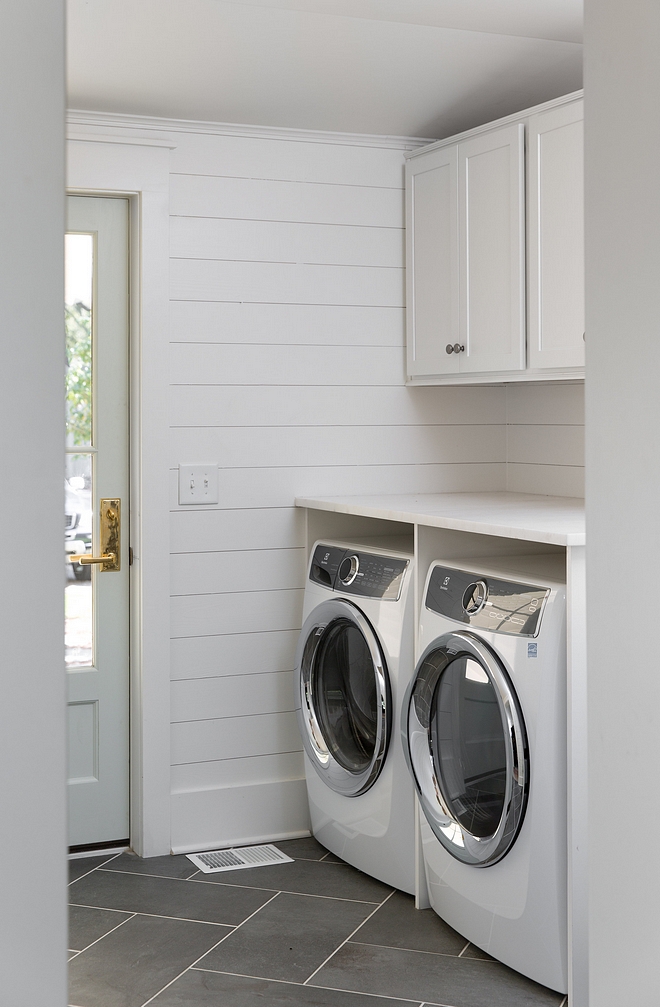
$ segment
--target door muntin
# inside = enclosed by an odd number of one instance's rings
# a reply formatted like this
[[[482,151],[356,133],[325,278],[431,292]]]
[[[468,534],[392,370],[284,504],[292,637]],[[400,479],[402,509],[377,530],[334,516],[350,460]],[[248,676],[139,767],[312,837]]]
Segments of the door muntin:
[[[434,642],[421,658],[403,710],[404,747],[426,818],[438,839],[455,858],[469,865],[486,867],[503,858],[516,840],[525,814],[529,782],[529,760],[526,734],[521,709],[507,672],[496,654],[482,641],[467,632],[449,633]]]
[[[379,775],[386,755],[391,729],[391,693],[385,660],[374,630],[362,612],[348,601],[331,600],[316,607],[306,621],[301,632],[296,659],[296,696],[299,724],[305,750],[316,771],[330,788],[347,797],[359,796],[371,787]]]

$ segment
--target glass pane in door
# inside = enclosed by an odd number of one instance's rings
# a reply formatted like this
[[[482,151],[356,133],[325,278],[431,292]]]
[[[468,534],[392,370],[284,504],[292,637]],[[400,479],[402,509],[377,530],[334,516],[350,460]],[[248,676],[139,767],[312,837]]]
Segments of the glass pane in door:
[[[66,415],[65,528],[66,575],[65,590],[65,660],[68,668],[93,666],[94,582],[92,567],[70,562],[69,556],[92,553],[93,533],[93,480],[94,472],[92,377],[93,355],[92,324],[94,265],[94,239],[92,234],[70,232],[65,238]]]
[[[348,620],[338,619],[327,628],[317,656],[313,686],[314,704],[319,724],[328,747],[339,764],[350,773],[362,773],[368,768],[374,756],[377,741],[379,709],[374,666],[367,642],[358,627]]]
[[[507,764],[504,725],[496,691],[485,669],[471,657],[460,657],[449,664],[440,678],[433,699],[432,724],[432,746],[436,772],[444,797],[456,818],[467,832],[480,839],[495,835],[504,811]]]

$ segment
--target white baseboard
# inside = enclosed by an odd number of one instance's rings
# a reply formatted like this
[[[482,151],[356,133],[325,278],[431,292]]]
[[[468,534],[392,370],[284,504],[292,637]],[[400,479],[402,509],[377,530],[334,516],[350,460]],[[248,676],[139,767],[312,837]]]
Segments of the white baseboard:
[[[310,825],[305,779],[300,779],[209,790],[172,794],[172,853],[179,854],[299,838],[310,835]]]

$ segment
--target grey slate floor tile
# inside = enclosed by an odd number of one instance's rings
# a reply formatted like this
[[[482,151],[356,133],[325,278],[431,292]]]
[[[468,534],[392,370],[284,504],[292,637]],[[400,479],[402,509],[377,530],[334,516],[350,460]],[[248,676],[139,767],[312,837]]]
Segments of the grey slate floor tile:
[[[69,935],[68,946],[70,950],[81,951],[125,921],[130,918],[130,914],[116,911],[75,906],[69,906]]]
[[[486,952],[474,945],[470,943],[464,951],[463,951],[461,956],[465,958],[479,959],[489,961],[496,961],[493,957]]]
[[[293,840],[278,841],[273,844],[285,854],[295,859],[303,859],[319,861],[329,853],[313,836],[309,837]]]
[[[293,863],[223,872],[215,875],[199,875],[195,879],[218,884],[252,885],[259,888],[301,894],[316,895],[375,903],[381,903],[393,889],[343,863],[334,864],[323,861],[297,860]]]
[[[113,854],[104,856],[80,858],[68,861],[69,883],[73,882],[104,864],[109,864],[109,862],[116,858],[116,854]]]
[[[348,943],[314,976],[311,984],[322,986],[383,995],[418,998],[430,1005],[449,1005],[453,1007],[559,1007],[564,997],[529,980],[499,963],[420,952],[400,950]]]
[[[135,916],[122,926],[76,957],[69,963],[69,1003],[78,1007],[140,1007],[150,997],[154,995],[192,963],[223,936],[222,928],[202,923],[139,916]]]
[[[153,1002],[153,1007],[405,1007],[419,1007],[419,1002],[415,1001],[376,997],[293,984],[221,974],[204,972],[195,969],[188,972],[157,996]]]
[[[198,884],[196,882],[131,874],[97,871],[70,887],[70,902],[79,905],[208,922],[234,926],[240,923],[272,897],[272,892],[251,888],[241,888],[218,885]]]
[[[401,892],[395,892],[353,936],[353,942],[454,955],[459,955],[467,943],[466,939],[456,932],[430,909],[416,911],[413,897]]]
[[[129,873],[134,873],[181,879],[187,879],[198,872],[198,868],[185,856],[165,856],[143,859],[132,853],[127,852],[114,859],[111,863],[105,865],[104,869]]]
[[[201,968],[268,979],[275,979],[303,983],[364,920],[373,909],[369,904],[286,894],[278,894],[276,898],[232,934],[198,963]]]

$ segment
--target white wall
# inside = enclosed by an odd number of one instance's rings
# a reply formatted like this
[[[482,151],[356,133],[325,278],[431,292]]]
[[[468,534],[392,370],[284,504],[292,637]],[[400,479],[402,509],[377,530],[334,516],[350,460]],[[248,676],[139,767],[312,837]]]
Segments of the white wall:
[[[0,686],[0,911],[2,918],[0,946],[1,1002],[14,1007],[63,1007],[66,1002],[66,911],[63,602],[64,573],[63,530],[64,392],[63,259],[64,203],[64,12],[61,0],[29,0],[3,7],[0,40],[0,313],[2,320],[2,388],[0,416],[3,491],[0,501],[3,528],[0,632],[3,641]]]
[[[508,385],[506,396],[507,450],[507,489],[511,491],[577,497],[584,497],[584,385],[581,381],[563,384]]]
[[[656,1007],[660,997],[660,861],[654,848],[660,829],[658,778],[660,722],[660,673],[654,584],[660,567],[660,451],[657,444],[660,421],[660,208],[658,173],[660,158],[660,6],[656,0],[586,0],[586,199],[587,463],[588,605],[590,942],[591,1007]]]
[[[173,771],[172,842],[175,850],[301,832],[308,827],[299,738],[292,703],[292,668],[304,587],[303,516],[291,506],[296,495],[505,488],[505,389],[404,388],[403,145],[370,145],[346,138],[334,141],[178,133],[171,180],[172,397],[171,401],[172,607],[172,741]],[[204,510],[177,506],[176,464],[217,460],[221,468],[220,507]]]

